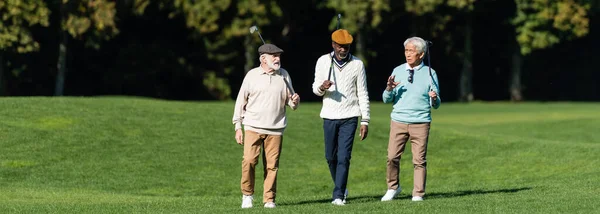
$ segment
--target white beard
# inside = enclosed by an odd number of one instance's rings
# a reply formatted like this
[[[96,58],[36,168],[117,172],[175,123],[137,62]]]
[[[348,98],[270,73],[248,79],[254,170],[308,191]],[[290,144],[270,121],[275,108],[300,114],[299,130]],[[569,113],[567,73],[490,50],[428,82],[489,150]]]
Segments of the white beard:
[[[267,63],[268,67],[276,71],[280,69],[281,65],[281,61],[279,64],[274,64],[274,62],[272,61],[267,61]]]
[[[341,59],[345,59],[348,55],[349,54],[343,55],[338,53],[337,56],[337,57]]]

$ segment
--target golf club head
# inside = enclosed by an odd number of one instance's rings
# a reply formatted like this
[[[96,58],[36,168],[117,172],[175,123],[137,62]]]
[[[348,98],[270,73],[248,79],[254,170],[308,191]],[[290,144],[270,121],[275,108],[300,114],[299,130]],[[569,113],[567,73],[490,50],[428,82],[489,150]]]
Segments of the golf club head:
[[[251,34],[252,34],[259,29],[258,28],[257,26],[251,26],[249,29]]]
[[[252,25],[249,29],[251,34],[254,34],[252,33],[257,32],[260,38],[264,45],[265,43],[265,42],[260,33],[259,31],[258,33],[258,28],[255,24],[253,27]]]

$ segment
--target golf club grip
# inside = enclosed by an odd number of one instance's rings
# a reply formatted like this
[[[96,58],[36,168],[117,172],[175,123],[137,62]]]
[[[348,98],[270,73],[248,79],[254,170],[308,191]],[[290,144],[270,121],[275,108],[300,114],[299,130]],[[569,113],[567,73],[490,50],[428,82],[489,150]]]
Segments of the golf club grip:
[[[330,81],[331,81],[331,73],[333,73],[333,57],[335,56],[331,56],[331,64],[329,66],[329,76],[327,76],[327,80]],[[335,55],[335,52],[334,53]]]
[[[430,98],[430,107],[433,107],[434,105],[434,100],[431,96]],[[432,89],[431,91],[433,91]]]
[[[330,81],[331,81],[331,77],[333,70],[333,65],[334,61],[333,63],[333,58],[332,58],[330,67],[328,76],[327,80]]]
[[[434,86],[433,77],[431,71],[431,67],[429,66],[430,82],[430,91],[436,91],[434,90]],[[434,102],[433,98],[430,97],[430,107],[433,107],[434,106]]]
[[[427,52],[428,67],[430,78],[430,91],[434,91],[435,93],[434,87],[434,83],[433,76],[431,70],[431,64],[430,55],[431,55],[429,47],[433,44],[431,41],[428,41],[426,42]],[[431,96],[430,98],[430,107],[433,107],[434,105],[434,100]]]

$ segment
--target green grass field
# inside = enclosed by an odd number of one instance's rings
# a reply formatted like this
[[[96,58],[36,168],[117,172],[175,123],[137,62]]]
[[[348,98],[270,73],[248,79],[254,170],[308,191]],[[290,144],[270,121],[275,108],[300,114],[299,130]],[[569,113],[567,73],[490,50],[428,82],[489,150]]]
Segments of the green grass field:
[[[26,98],[3,98],[0,104],[0,213],[256,213],[261,212],[284,213],[587,213],[600,212],[600,103],[497,103],[443,104],[439,110],[434,111],[430,143],[428,149],[428,176],[426,201],[417,203],[409,200],[412,189],[412,168],[410,151],[402,157],[401,180],[403,191],[395,201],[379,202],[386,189],[385,178],[386,153],[391,105],[373,101],[371,111],[372,118],[368,140],[355,142],[349,181],[349,200],[345,207],[337,207],[330,204],[332,184],[324,157],[319,103],[302,103],[298,111],[288,111],[289,124],[285,134],[278,181],[277,209],[271,210],[262,209],[262,165],[258,170],[254,208],[245,210],[240,209],[241,195],[239,188],[242,147],[235,143],[232,121],[233,102],[180,102],[123,97],[87,98],[61,98],[30,97]]]

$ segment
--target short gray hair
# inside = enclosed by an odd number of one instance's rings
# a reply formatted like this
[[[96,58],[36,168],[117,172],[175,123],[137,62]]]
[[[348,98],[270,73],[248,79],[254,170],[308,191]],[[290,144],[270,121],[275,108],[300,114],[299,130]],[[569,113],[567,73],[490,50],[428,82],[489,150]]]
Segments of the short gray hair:
[[[416,49],[417,49],[418,53],[425,53],[426,51],[426,45],[427,45],[426,41],[419,37],[412,37],[405,40],[404,45],[405,48],[408,44],[412,44],[415,45]]]

